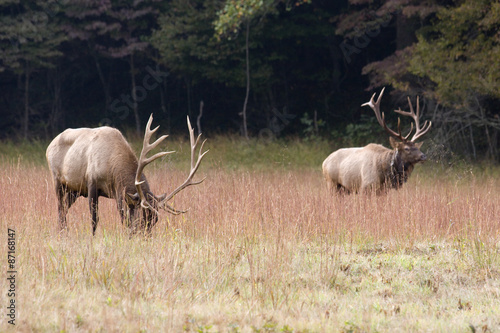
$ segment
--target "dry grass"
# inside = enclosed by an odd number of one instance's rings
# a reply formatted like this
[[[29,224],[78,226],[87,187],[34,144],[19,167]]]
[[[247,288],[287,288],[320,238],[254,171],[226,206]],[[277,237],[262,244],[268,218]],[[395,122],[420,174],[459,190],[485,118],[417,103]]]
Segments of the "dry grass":
[[[373,332],[414,331],[492,332],[500,330],[500,179],[491,176],[458,178],[425,174],[421,168],[403,189],[380,196],[367,195],[334,197],[327,193],[319,169],[270,167],[255,171],[240,169],[230,170],[219,167],[220,163],[208,162],[200,172],[208,177],[202,185],[187,190],[176,198],[175,207],[191,208],[186,215],[174,217],[163,212],[151,238],[131,237],[121,224],[113,201],[100,198],[100,221],[96,235],[92,237],[87,202],[80,198],[68,213],[69,231],[62,233],[58,231],[55,196],[47,167],[14,162],[2,161],[0,230],[15,229],[17,234],[17,332],[84,332],[91,331],[114,332],[162,331],[179,332]],[[170,189],[186,175],[183,171],[155,165],[149,172],[150,183],[157,192]],[[2,309],[6,303],[7,281],[2,277],[0,284]],[[14,331],[3,316],[0,331]],[[2,271],[7,272],[6,260],[2,260]]]

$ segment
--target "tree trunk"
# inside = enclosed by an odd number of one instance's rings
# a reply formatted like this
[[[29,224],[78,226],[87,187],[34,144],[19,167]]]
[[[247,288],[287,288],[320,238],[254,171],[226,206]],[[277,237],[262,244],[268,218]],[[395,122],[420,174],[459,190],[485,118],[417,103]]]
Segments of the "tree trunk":
[[[65,128],[64,123],[64,115],[62,115],[62,100],[61,93],[62,85],[61,81],[62,81],[60,72],[58,67],[56,66],[52,72],[54,76],[53,81],[54,97],[52,105],[52,111],[49,119],[50,135],[52,136],[58,132],[59,127]]]
[[[188,112],[188,116],[192,117],[191,116],[192,112],[191,100],[192,98],[191,94],[192,95],[190,80],[188,77],[185,77],[186,89],[186,93]]]
[[[89,46],[90,52],[92,57],[93,57],[96,67],[98,75],[103,87],[105,98],[105,111],[107,112],[108,108],[110,107],[111,101],[111,97],[109,89],[109,85],[105,78],[97,56],[90,45]]]
[[[491,138],[488,126],[489,121],[488,120],[486,116],[485,111],[481,104],[479,100],[476,95],[475,100],[478,108],[480,112],[481,120],[485,130],[485,134],[488,146],[488,148],[486,154],[486,158],[490,159],[494,161],[497,159],[497,154],[495,146],[493,144],[492,138]]]
[[[198,133],[200,134],[202,133],[201,124],[201,120],[203,113],[204,102],[202,101],[200,101],[200,105],[199,114],[197,118],[197,123]]]
[[[473,128],[472,123],[469,117],[469,130],[471,146],[472,150],[473,158],[475,160],[477,159],[475,143],[473,133]]]
[[[171,103],[169,102],[167,103],[168,92],[167,79],[166,79],[161,82],[160,91],[161,106],[162,112],[166,115],[167,119],[167,132],[171,132]]]
[[[29,91],[30,71],[29,66],[30,65],[26,64],[25,72],[24,103],[24,115],[22,125],[22,131],[23,137],[25,140],[28,138],[29,124]]]
[[[133,52],[130,56],[131,81],[132,87],[133,110],[135,120],[136,133],[140,138],[141,134],[141,127],[139,114],[138,110],[137,95],[137,90],[135,78],[135,69],[134,65]]]
[[[247,20],[246,25],[246,40],[245,44],[246,58],[246,94],[244,102],[242,114],[243,120],[243,134],[246,140],[249,140],[248,134],[247,123],[247,106],[249,97],[250,89],[250,79],[249,56],[249,38],[250,24],[250,20]]]

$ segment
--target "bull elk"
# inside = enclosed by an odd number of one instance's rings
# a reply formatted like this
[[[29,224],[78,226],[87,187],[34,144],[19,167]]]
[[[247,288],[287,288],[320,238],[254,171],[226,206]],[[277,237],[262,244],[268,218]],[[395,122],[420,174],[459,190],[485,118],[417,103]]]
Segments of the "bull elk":
[[[174,196],[188,186],[199,184],[204,180],[196,181],[192,180],[203,158],[208,151],[202,152],[205,141],[201,144],[196,162],[195,153],[201,134],[196,139],[188,117],[187,122],[190,136],[191,154],[191,167],[187,179],[179,186],[169,194],[155,196],[150,189],[148,182],[143,172],[147,165],[157,159],[174,151],[159,152],[150,157],[145,156],[163,141],[168,135],[162,136],[150,144],[151,137],[157,130],[159,126],[151,130],[153,118],[152,113],[145,129],[142,151],[138,160],[131,147],[119,130],[110,127],[67,129],[57,136],[49,145],[46,152],[46,156],[55,187],[58,203],[58,217],[60,228],[65,230],[67,211],[79,196],[88,197],[89,206],[92,220],[92,230],[94,235],[98,222],[98,196],[115,199],[122,223],[126,222],[134,233],[140,228],[149,233],[158,220],[158,209],[164,209],[173,214],[180,214],[185,212],[174,208],[168,203]]]
[[[405,137],[401,133],[400,121],[398,117],[398,133],[392,130],[386,125],[384,114],[380,112],[380,103],[385,87],[381,92],[376,102],[374,100],[376,92],[369,101],[361,106],[371,106],[379,123],[390,136],[390,142],[392,150],[378,144],[369,144],[364,147],[339,149],[328,156],[323,163],[322,168],[329,190],[343,191],[348,193],[371,190],[379,193],[390,188],[400,188],[411,174],[416,163],[425,161],[428,157],[420,150],[422,143],[414,142],[428,132],[432,124],[430,121],[425,121],[424,125],[420,128],[420,104],[417,96],[417,106],[415,114],[410,98],[408,97],[410,112],[404,111],[400,108],[394,112],[410,117],[414,120],[416,130],[411,140],[407,140],[413,131],[413,122],[409,133]]]

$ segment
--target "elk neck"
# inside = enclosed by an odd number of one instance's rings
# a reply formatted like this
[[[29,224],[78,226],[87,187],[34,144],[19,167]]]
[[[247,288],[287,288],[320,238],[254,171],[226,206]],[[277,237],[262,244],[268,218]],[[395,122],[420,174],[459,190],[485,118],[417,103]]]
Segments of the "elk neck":
[[[392,157],[390,163],[390,172],[388,177],[393,188],[398,188],[402,186],[407,180],[413,169],[413,163],[406,162],[402,159],[398,149],[394,149],[392,153]]]
[[[118,159],[117,157],[117,162],[120,161],[121,163],[112,163],[113,183],[117,186],[116,190],[121,192],[122,191],[132,194],[137,192],[135,185],[135,177],[138,165],[137,158],[131,153],[127,152],[127,154],[123,154]],[[150,192],[149,184],[144,174],[141,175],[141,180],[146,180],[141,186],[145,194]]]

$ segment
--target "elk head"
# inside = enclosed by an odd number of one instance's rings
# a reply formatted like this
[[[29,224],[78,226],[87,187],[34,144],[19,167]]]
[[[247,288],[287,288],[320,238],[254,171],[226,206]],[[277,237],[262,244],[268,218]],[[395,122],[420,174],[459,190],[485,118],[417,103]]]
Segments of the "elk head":
[[[420,107],[418,96],[417,101],[416,114],[409,96],[408,101],[410,111],[404,111],[400,108],[394,111],[404,116],[408,116],[412,118],[415,124],[415,132],[411,140],[409,138],[413,131],[413,122],[409,133],[404,137],[401,132],[401,122],[398,116],[398,132],[394,131],[387,126],[384,113],[380,111],[380,104],[385,88],[383,88],[376,102],[374,100],[376,93],[373,94],[369,102],[362,104],[362,106],[370,106],[373,110],[379,123],[386,131],[390,136],[390,143],[395,152],[390,166],[396,170],[393,171],[404,175],[401,180],[393,180],[399,183],[406,180],[413,169],[414,164],[425,161],[428,157],[420,150],[422,143],[415,142],[430,130],[432,123],[426,120],[421,128],[419,120],[420,116]]]
[[[185,212],[188,210],[178,210],[172,207],[168,202],[178,193],[188,186],[200,184],[205,178],[198,181],[193,181],[193,177],[198,169],[203,158],[208,151],[202,152],[206,139],[201,144],[197,158],[195,162],[196,149],[200,140],[201,134],[195,140],[194,135],[194,131],[187,116],[187,121],[190,137],[191,159],[191,166],[189,174],[185,181],[169,194],[165,193],[159,196],[155,196],[150,190],[143,174],[143,170],[148,164],[161,157],[174,152],[174,151],[159,152],[150,157],[146,157],[148,153],[159,145],[169,135],[163,135],[152,143],[150,143],[151,137],[157,130],[159,126],[151,130],[151,125],[153,118],[151,115],[147,124],[144,137],[142,150],[139,158],[138,165],[135,177],[135,185],[137,192],[133,194],[126,193],[127,203],[129,207],[129,218],[133,229],[142,228],[150,231],[152,226],[154,226],[158,220],[158,209],[164,209],[170,213],[177,215]]]

